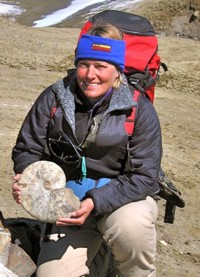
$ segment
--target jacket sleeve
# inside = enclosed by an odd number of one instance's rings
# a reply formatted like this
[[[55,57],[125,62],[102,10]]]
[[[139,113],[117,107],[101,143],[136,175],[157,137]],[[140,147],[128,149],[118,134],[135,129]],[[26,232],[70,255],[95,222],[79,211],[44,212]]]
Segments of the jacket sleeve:
[[[47,128],[49,123],[50,117],[51,108],[53,104],[54,95],[52,91],[51,87],[48,87],[37,99],[28,113],[22,125],[18,135],[16,143],[12,151],[12,159],[14,163],[14,169],[15,173],[21,173],[29,165],[41,159],[42,155],[44,152],[45,142],[46,144]]]
[[[109,183],[102,187],[97,189],[93,189],[87,192],[86,197],[89,197],[93,199],[95,206],[95,215],[101,215],[112,212],[122,206],[131,202],[142,200],[146,199],[147,195],[152,195],[158,192],[159,188],[158,189],[157,179],[161,161],[162,151],[161,133],[159,120],[156,112],[151,102],[143,96],[141,96],[138,107],[135,127],[128,150],[126,162],[125,170],[123,175],[119,175],[116,179],[112,179]]]

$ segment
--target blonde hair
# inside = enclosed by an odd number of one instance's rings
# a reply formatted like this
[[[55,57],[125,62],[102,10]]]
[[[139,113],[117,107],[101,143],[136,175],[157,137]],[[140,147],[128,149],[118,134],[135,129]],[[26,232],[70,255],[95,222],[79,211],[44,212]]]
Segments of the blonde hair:
[[[89,28],[88,34],[96,36],[98,36],[106,38],[114,39],[119,40],[123,40],[123,35],[122,31],[118,28],[110,24],[100,24],[102,25],[95,24],[90,30]]]
[[[91,35],[98,36],[106,38],[114,39],[119,40],[123,40],[123,32],[118,28],[110,24],[104,24],[100,23],[102,24],[95,24],[87,33]],[[119,76],[113,84],[112,88],[117,89],[120,85],[122,82],[123,84],[122,75],[122,74],[120,70],[116,67],[117,70],[119,74]]]

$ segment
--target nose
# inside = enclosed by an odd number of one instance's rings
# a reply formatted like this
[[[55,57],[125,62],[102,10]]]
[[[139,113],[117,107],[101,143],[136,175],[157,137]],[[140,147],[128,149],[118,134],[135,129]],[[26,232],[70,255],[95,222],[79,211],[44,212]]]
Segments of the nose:
[[[90,65],[87,70],[87,77],[88,79],[92,79],[95,78],[95,70],[94,66]]]

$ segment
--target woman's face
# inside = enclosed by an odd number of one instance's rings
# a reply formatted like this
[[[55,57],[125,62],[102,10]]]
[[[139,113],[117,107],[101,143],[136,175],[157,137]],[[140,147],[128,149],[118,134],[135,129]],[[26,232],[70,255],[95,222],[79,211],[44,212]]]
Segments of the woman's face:
[[[109,63],[101,61],[87,60],[80,60],[77,65],[77,69],[76,74],[78,83],[85,96],[91,101],[89,102],[95,102],[99,101],[112,86],[115,81],[119,76],[119,72],[117,70],[115,66]]]

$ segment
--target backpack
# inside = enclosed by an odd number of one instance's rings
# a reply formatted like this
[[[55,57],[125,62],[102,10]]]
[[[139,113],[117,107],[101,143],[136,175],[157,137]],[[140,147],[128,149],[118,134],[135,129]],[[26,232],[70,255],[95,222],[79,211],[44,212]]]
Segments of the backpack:
[[[83,26],[79,35],[79,39],[83,34],[87,33],[90,28],[101,23],[110,24],[115,26],[123,32],[124,36],[124,40],[126,43],[126,47],[125,68],[124,72],[127,78],[129,84],[137,90],[144,92],[152,103],[154,99],[154,93],[155,85],[159,78],[159,70],[161,65],[166,72],[167,66],[160,61],[160,57],[157,52],[158,50],[158,41],[153,27],[149,21],[144,17],[137,15],[125,12],[113,10],[107,10],[97,14],[90,18]]]
[[[114,25],[122,31],[124,35],[124,40],[126,43],[125,70],[124,71],[129,84],[134,90],[133,97],[136,103],[139,101],[140,94],[144,93],[147,98],[153,103],[154,100],[155,86],[159,78],[159,71],[161,66],[165,72],[167,68],[166,64],[162,63],[159,55],[158,54],[158,41],[153,26],[147,18],[137,15],[121,11],[111,10],[106,10],[99,13],[88,19],[88,21],[83,26],[79,35],[79,40],[82,35],[88,32],[90,28],[101,23]],[[158,182],[160,189],[158,196],[166,200],[166,207],[165,211],[164,222],[169,223],[173,223],[175,214],[175,206],[181,207],[181,208],[185,206],[185,201],[181,198],[181,194],[166,175],[162,169],[160,169],[158,180]],[[133,134],[137,110],[137,106],[132,109],[131,115],[126,119],[125,126],[126,131],[129,135]]]

